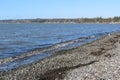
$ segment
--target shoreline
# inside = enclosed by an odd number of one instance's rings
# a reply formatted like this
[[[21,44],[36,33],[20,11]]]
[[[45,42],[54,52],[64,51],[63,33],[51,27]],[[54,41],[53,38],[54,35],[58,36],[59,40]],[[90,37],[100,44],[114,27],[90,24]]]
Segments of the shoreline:
[[[83,45],[91,42],[99,38],[101,36],[97,37],[99,36],[94,37],[96,36],[86,36],[88,37],[83,37],[71,40],[58,43],[52,45],[48,47],[42,48],[37,48],[31,51],[25,52],[27,53],[22,53],[21,55],[17,55],[12,57],[2,58],[0,60],[0,70],[3,71],[5,71],[19,67],[24,65],[32,63],[29,61],[30,62],[24,62],[31,59],[29,58],[37,58],[37,55],[38,57],[39,55],[38,60],[37,59],[31,60],[33,62],[40,60],[41,60],[48,57],[52,56],[57,54],[57,52],[67,50],[69,50],[73,48],[79,47]],[[19,66],[13,64],[19,64],[17,63],[21,62],[19,65]],[[75,46],[68,46],[70,45],[74,45]],[[79,44],[75,45],[74,44],[78,43]],[[10,69],[9,66],[12,66]],[[104,36],[107,35],[106,33]],[[6,68],[6,69],[4,68],[5,66]],[[67,46],[69,47],[66,47]],[[43,55],[43,58],[42,57]],[[22,63],[23,62],[25,63]],[[3,67],[3,70],[2,69]]]
[[[113,33],[107,36],[102,37],[102,38],[87,44],[83,45],[79,47],[68,50],[59,51],[55,53],[56,54],[52,56],[41,60],[27,65],[25,65],[16,69],[12,70],[8,72],[0,72],[0,79],[2,79],[9,80],[9,79],[13,80],[17,79],[18,80],[25,80],[23,79],[30,80],[34,80],[32,79],[39,80],[56,80],[54,79],[60,80],[64,80],[69,73],[68,72],[78,68],[84,67],[92,65],[96,63],[99,63],[100,60],[104,60],[105,59],[113,56],[113,54],[111,53],[107,53],[108,51],[116,49],[118,44],[119,44],[120,34],[120,32],[116,32],[118,33]]]
[[[6,23],[2,22],[4,23],[0,22],[0,24],[118,24],[119,26],[120,22],[116,22],[112,23],[114,22],[106,23],[73,23],[75,22],[71,23],[70,22],[66,23],[68,22],[64,23],[53,23],[55,22],[47,23],[48,22],[42,23],[36,23],[38,22],[34,23],[11,23],[7,22],[9,23],[5,22]]]

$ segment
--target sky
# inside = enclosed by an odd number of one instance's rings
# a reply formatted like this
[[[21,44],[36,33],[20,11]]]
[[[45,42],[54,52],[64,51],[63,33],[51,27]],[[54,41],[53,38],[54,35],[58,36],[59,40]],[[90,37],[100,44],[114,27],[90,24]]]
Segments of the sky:
[[[77,18],[86,17],[90,18],[97,17],[107,17],[120,16],[120,0],[0,0],[0,18],[1,20],[6,19],[24,19],[41,18]]]

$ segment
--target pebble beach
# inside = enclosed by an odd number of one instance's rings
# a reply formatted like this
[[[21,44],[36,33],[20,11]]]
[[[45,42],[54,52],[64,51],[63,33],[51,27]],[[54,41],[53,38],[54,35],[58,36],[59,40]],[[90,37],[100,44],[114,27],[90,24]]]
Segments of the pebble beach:
[[[104,36],[97,40],[87,44],[85,44],[79,47],[61,51],[56,52],[51,56],[38,61],[27,65],[25,65],[15,69],[7,71],[1,71],[0,74],[0,80],[120,80],[120,32],[118,32],[116,33],[110,34],[106,36]],[[9,59],[8,59],[0,60],[5,63],[7,60],[7,62],[16,58],[11,58]],[[28,55],[32,55],[32,53]],[[42,50],[37,50],[40,51]]]

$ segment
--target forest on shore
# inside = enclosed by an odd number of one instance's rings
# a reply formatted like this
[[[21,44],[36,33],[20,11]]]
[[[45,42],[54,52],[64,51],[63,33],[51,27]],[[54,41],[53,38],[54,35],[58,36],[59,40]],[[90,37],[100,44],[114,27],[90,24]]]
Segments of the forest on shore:
[[[71,18],[60,18],[46,19],[37,18],[35,19],[14,19],[4,20],[0,20],[0,23],[114,23],[112,24],[117,23],[119,24],[120,22],[120,16],[114,16],[116,17],[104,18],[100,17],[90,18],[77,18],[71,19],[73,18],[69,19]]]

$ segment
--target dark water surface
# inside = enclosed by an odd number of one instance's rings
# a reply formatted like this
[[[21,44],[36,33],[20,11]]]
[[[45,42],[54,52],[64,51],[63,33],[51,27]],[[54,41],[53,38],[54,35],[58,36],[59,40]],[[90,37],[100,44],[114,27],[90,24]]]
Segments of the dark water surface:
[[[79,39],[77,38],[92,37],[98,36],[112,32],[114,32],[120,30],[120,25],[116,24],[0,24],[0,58],[10,57],[11,56],[15,56],[26,52],[32,50],[36,48],[41,48],[50,46],[54,44],[71,40]],[[63,46],[62,44],[61,46]]]
[[[23,60],[17,60],[10,63],[7,63],[0,65],[0,70],[12,69],[29,63],[34,62],[40,59],[50,56],[51,55],[47,53],[51,53],[54,51],[59,51],[61,50],[73,48],[81,45],[92,41],[95,40],[101,36],[106,35],[110,33],[120,31],[120,25],[118,24],[0,24],[0,58],[12,57],[18,55],[31,51],[37,48],[43,48],[45,51],[41,54],[32,56]],[[49,50],[48,48],[49,46]]]

